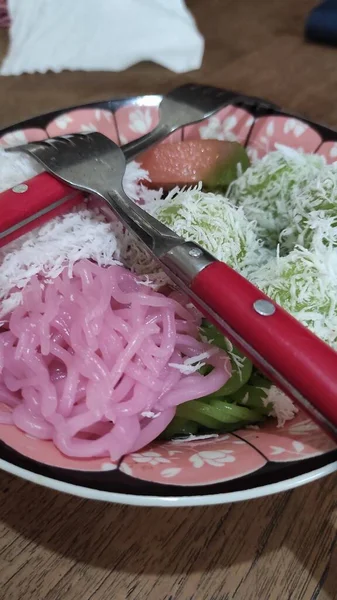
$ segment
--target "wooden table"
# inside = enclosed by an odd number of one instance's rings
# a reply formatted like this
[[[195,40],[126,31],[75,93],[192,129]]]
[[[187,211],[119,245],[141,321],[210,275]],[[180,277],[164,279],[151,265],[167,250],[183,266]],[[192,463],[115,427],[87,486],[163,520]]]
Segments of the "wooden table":
[[[10,600],[308,600],[337,600],[336,497],[337,476],[333,476],[292,492],[244,503],[217,507],[167,510],[123,507],[87,501],[55,493],[2,474],[0,497],[1,524],[0,565],[3,598]],[[309,116],[337,126],[337,50],[305,44],[302,35],[305,16],[315,4],[315,0],[188,0],[206,40],[206,55],[201,71],[178,76],[152,64],[139,65],[122,74],[99,74],[68,73],[0,79],[0,126],[49,110],[118,95],[162,91],[181,81],[197,81],[235,88],[253,94],[263,96]],[[6,38],[3,33],[0,38],[0,53],[5,50]]]

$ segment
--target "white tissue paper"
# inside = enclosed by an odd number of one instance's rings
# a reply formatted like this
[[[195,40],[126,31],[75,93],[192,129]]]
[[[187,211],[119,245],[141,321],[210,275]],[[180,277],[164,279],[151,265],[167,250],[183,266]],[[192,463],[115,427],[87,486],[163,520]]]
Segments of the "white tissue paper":
[[[204,47],[204,41],[196,26],[193,17],[182,0],[8,0],[8,6],[11,22],[9,51],[0,69],[0,75],[18,75],[24,73],[70,70],[99,71],[121,71],[140,61],[148,60],[153,61],[177,73],[198,69],[201,65]]]

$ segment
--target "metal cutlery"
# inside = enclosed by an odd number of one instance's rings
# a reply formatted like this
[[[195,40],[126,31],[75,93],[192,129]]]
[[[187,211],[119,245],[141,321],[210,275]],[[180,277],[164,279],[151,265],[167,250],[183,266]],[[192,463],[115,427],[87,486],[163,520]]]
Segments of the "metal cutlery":
[[[52,178],[46,173],[41,173],[30,180],[5,192],[0,195],[1,222],[0,227],[0,246],[48,220],[69,209],[83,200],[82,195],[71,190],[67,185]],[[228,104],[242,101],[242,97],[231,92],[209,86],[194,84],[185,84],[170,91],[162,100],[159,106],[159,123],[154,129],[145,135],[123,146],[123,150],[127,163],[137,157],[142,151],[159,142],[178,129],[189,124],[200,121],[209,117]]]

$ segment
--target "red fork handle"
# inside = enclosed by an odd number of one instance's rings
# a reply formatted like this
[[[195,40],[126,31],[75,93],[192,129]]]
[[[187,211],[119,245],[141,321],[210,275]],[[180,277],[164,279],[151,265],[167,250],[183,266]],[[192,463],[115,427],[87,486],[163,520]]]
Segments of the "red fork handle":
[[[84,198],[83,193],[73,189],[54,177],[44,172],[4,192],[0,193],[0,246],[1,246],[31,230],[54,217],[69,211],[73,206],[80,203]]]
[[[329,433],[337,438],[337,353],[244,278],[224,263],[215,261],[197,274],[190,285],[191,290],[201,301],[200,310],[236,345],[269,377]],[[265,316],[259,312],[273,312]],[[207,312],[207,308],[203,304],[208,306],[212,311]],[[263,305],[262,301],[269,303]]]

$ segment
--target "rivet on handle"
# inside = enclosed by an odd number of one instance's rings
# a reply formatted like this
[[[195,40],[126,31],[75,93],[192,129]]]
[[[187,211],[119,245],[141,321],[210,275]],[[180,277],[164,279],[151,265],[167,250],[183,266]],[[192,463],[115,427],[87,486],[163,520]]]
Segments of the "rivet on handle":
[[[19,184],[13,187],[12,190],[15,193],[23,193],[27,191],[28,189],[28,185],[23,183],[24,184]]]
[[[253,305],[254,310],[259,314],[262,316],[270,316],[274,314],[276,310],[276,308],[273,303],[263,299],[259,299],[261,300],[256,300]]]
[[[202,252],[202,250],[198,248],[193,248],[189,250],[189,255],[195,258],[197,258],[201,256]]]

